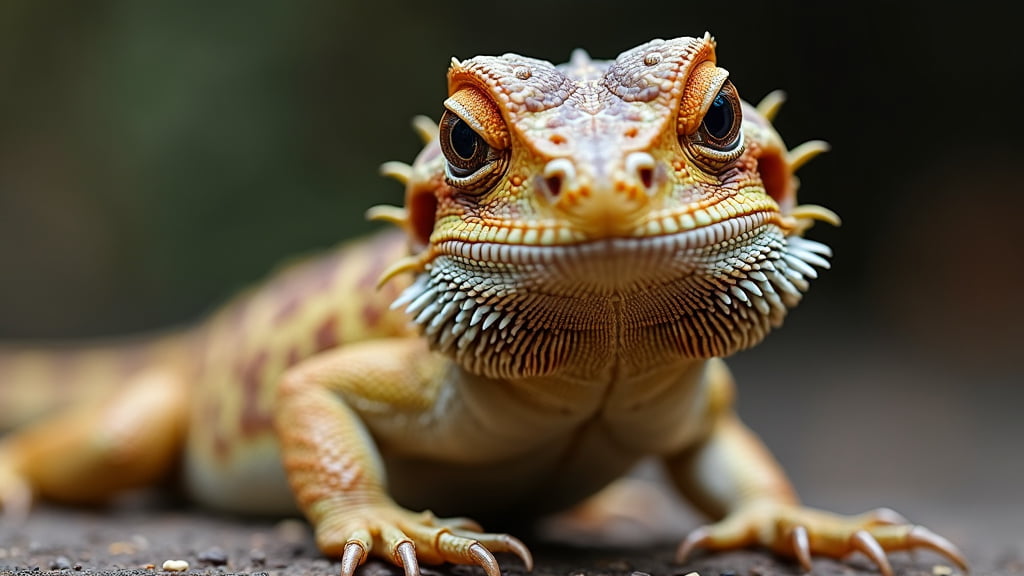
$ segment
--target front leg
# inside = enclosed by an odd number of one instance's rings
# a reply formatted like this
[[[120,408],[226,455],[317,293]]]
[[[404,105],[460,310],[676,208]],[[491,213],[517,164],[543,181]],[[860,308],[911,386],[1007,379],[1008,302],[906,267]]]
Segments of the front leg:
[[[716,360],[708,364],[708,434],[701,444],[667,460],[667,465],[676,484],[688,499],[717,522],[694,530],[679,547],[678,560],[683,561],[692,550],[700,547],[719,550],[761,545],[783,555],[796,557],[805,569],[810,570],[812,554],[839,558],[858,551],[869,557],[885,576],[892,576],[892,570],[886,556],[889,551],[929,548],[942,554],[966,571],[966,560],[953,544],[923,527],[909,524],[899,515],[889,509],[880,509],[856,516],[842,516],[801,506],[791,485],[780,466],[756,436],[739,420],[732,408],[733,385],[731,377],[723,362]]]
[[[298,504],[314,527],[318,546],[324,554],[342,558],[341,576],[349,576],[372,553],[403,567],[407,576],[419,575],[418,562],[437,563],[479,564],[491,576],[499,576],[499,569],[492,552],[512,552],[519,556],[529,570],[533,561],[522,542],[508,535],[484,533],[476,523],[466,518],[438,519],[428,511],[414,513],[399,506],[387,494],[383,461],[372,436],[346,397],[388,411],[412,413],[429,408],[438,387],[436,380],[442,360],[429,352],[421,341],[409,339],[395,339],[356,344],[321,354],[287,371],[279,387],[274,419],[287,475]]]

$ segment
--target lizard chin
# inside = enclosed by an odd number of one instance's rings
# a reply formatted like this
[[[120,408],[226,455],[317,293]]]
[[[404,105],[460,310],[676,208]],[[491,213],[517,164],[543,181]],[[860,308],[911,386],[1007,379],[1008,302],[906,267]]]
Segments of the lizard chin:
[[[465,370],[488,377],[519,378],[567,373],[581,376],[613,361],[641,370],[666,361],[726,356],[760,342],[801,299],[820,268],[828,268],[829,247],[796,235],[786,236],[779,227],[768,222],[742,231],[725,224],[696,231],[646,238],[613,238],[565,246],[530,246],[489,243],[447,242],[391,307],[405,309],[432,347],[452,357]]]

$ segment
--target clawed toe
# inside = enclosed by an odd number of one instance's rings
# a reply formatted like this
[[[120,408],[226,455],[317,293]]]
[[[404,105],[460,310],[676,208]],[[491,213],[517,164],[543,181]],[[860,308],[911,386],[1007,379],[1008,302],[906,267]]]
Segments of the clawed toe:
[[[517,556],[524,566],[526,571],[532,571],[533,567],[533,562],[532,555],[529,550],[522,541],[512,536],[506,534],[478,533],[475,534],[463,531],[459,531],[454,534],[465,538],[474,540],[479,545],[487,551],[494,552],[506,552]]]
[[[918,547],[930,549],[942,555],[953,562],[963,571],[968,571],[968,564],[962,552],[951,542],[945,538],[920,525],[916,525],[911,528],[906,537],[909,549],[918,548]]]
[[[0,521],[14,525],[22,524],[27,518],[32,507],[33,493],[29,484],[14,476],[7,476],[0,473]]]
[[[809,538],[807,530],[804,526],[799,525],[792,528],[789,535],[789,541],[792,552],[798,561],[805,570],[810,571],[812,567],[811,560],[811,550]]]
[[[366,555],[366,551],[362,544],[352,541],[345,545],[341,563],[340,576],[353,576],[355,570],[365,559]]]
[[[403,542],[397,546],[396,551],[398,558],[397,563],[403,567],[405,576],[420,576],[420,571],[415,546],[412,542]]]
[[[859,530],[850,537],[850,546],[855,550],[860,552],[866,556],[876,565],[883,576],[892,576],[892,570],[891,565],[882,546],[875,537],[865,530]]]
[[[429,512],[417,514],[402,510],[386,508],[377,510],[374,515],[348,521],[344,524],[323,528],[324,532],[317,535],[321,548],[341,551],[340,576],[353,576],[359,566],[372,555],[382,557],[402,568],[406,576],[421,576],[420,563],[435,564],[448,562],[455,564],[474,564],[480,566],[488,576],[501,576],[499,564],[493,554],[507,552],[516,555],[522,562],[527,571],[532,570],[533,562],[531,553],[521,541],[509,535],[481,532],[476,522],[463,518],[438,519]],[[345,543],[340,548],[331,544],[340,540]]]
[[[696,529],[685,538],[677,550],[677,562],[683,562],[695,548],[704,548],[718,550],[739,548],[758,544],[795,559],[805,570],[811,571],[813,555],[841,558],[856,552],[863,554],[877,567],[882,576],[893,576],[893,570],[887,554],[896,551],[911,551],[922,548],[927,548],[944,556],[965,572],[969,570],[963,554],[948,540],[921,526],[908,524],[902,516],[886,508],[880,508],[858,516],[847,517],[794,506],[762,503],[736,512],[717,523]]]
[[[676,556],[676,562],[681,563],[685,562],[693,551],[706,545],[710,538],[710,530],[706,527],[700,527],[690,532],[677,549]]]
[[[473,543],[468,550],[471,556],[475,559],[476,563],[483,568],[488,576],[500,576],[500,570],[497,561],[491,552],[487,550],[484,546],[478,543]]]

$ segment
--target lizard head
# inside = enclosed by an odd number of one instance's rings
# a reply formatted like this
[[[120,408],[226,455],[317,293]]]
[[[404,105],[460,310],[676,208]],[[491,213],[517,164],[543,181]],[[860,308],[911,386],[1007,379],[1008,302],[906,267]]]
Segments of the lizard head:
[[[511,377],[542,375],[613,360],[638,367],[670,358],[702,358],[727,355],[759,342],[800,299],[817,267],[827,267],[828,248],[801,236],[815,218],[837,222],[836,216],[822,207],[797,205],[795,167],[825,147],[819,141],[788,151],[769,121],[782,99],[773,94],[757,109],[741,100],[725,69],[716,65],[713,39],[708,36],[645,43],[608,62],[593,61],[580,50],[563,66],[512,54],[453,61],[448,74],[448,95],[439,125],[417,121],[428,143],[411,166],[389,162],[384,171],[406,181],[406,209],[377,208],[373,214],[399,223],[409,234],[413,255],[395,265],[384,277],[411,270],[417,277],[395,304],[406,308],[433,346],[453,356],[465,368],[485,375]]]

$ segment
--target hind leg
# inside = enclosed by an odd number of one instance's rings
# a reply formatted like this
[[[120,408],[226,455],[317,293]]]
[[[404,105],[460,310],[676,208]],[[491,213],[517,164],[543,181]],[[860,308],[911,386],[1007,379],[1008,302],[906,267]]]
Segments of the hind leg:
[[[151,370],[138,375],[115,395],[101,404],[75,408],[44,419],[0,439],[0,510],[7,515],[16,516],[26,513],[33,497],[71,503],[87,504],[101,502],[121,490],[145,485],[165,476],[174,465],[184,437],[187,407],[187,385],[171,371]]]

